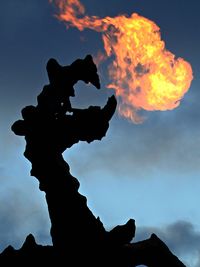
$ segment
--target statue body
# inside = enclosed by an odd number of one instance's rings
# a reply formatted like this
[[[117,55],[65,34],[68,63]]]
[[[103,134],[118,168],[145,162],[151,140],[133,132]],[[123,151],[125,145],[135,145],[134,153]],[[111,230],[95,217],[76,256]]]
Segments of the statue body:
[[[159,266],[166,267],[185,267],[168,249],[164,243],[153,234],[150,239],[135,243],[130,243],[134,237],[135,233],[135,222],[132,218],[124,225],[115,227],[110,231],[106,231],[100,219],[95,217],[88,207],[86,197],[78,193],[79,183],[77,179],[71,175],[69,165],[63,158],[62,153],[80,141],[85,141],[89,143],[95,140],[101,140],[106,134],[109,127],[109,123],[115,111],[117,104],[116,98],[111,96],[103,108],[96,106],[91,106],[85,109],[76,109],[71,106],[70,97],[75,97],[74,85],[80,80],[86,83],[90,83],[99,89],[100,85],[99,77],[97,73],[97,69],[90,54],[83,59],[79,59],[68,66],[62,66],[54,59],[50,59],[47,64],[47,71],[49,79],[49,84],[45,86],[37,98],[38,103],[37,106],[28,106],[22,109],[22,119],[15,122],[12,126],[13,132],[17,135],[24,136],[26,141],[26,147],[23,155],[32,163],[31,175],[37,178],[39,182],[39,189],[45,192],[51,224],[51,234],[53,245],[53,249],[51,253],[48,252],[46,259],[45,248],[43,256],[46,262],[51,260],[54,254],[56,260],[62,260],[66,266],[105,266],[124,267],[135,266],[145,264],[150,267],[155,267]],[[30,236],[31,243],[31,246],[36,246]],[[159,255],[155,257],[156,251],[159,247]],[[3,256],[10,255],[10,249]],[[25,244],[22,249],[21,255],[25,255],[23,251]],[[168,259],[163,262],[163,255]],[[19,257],[19,263],[23,262]]]

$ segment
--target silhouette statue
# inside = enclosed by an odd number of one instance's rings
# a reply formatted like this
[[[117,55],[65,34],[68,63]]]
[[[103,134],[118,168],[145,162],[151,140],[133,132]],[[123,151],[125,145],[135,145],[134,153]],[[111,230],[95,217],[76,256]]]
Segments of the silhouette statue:
[[[43,246],[36,244],[34,237],[30,234],[26,239],[21,249],[17,250],[10,246],[5,249],[0,256],[0,262],[6,261],[8,265],[14,260],[15,264],[25,265],[30,261],[35,264],[42,263],[46,266],[54,264],[58,266],[121,266],[125,267],[143,265],[151,267],[184,267],[183,263],[174,255],[170,251],[166,245],[153,233],[149,239],[134,243],[131,243],[135,235],[135,222],[132,218],[124,225],[118,225],[110,231],[106,231],[99,217],[95,217],[88,207],[86,197],[78,193],[79,181],[71,175],[69,165],[63,158],[62,153],[79,141],[85,141],[89,143],[95,140],[101,140],[106,134],[109,127],[109,123],[115,111],[117,104],[115,96],[111,96],[103,108],[96,106],[91,106],[85,109],[76,109],[71,106],[70,97],[75,97],[74,85],[80,80],[91,84],[100,89],[99,76],[91,55],[87,55],[84,59],[78,59],[68,66],[62,66],[54,59],[49,60],[46,67],[49,79],[49,84],[45,86],[37,98],[37,105],[24,107],[21,112],[22,118],[14,123],[11,128],[16,135],[25,137],[26,145],[24,156],[31,162],[32,166],[30,174],[39,180],[39,189],[45,192],[51,224],[51,234],[53,246]]]

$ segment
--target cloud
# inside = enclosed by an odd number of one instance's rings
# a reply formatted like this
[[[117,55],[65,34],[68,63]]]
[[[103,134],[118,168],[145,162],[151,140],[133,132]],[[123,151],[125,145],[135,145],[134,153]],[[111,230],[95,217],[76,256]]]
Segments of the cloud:
[[[178,221],[163,228],[149,227],[138,227],[136,231],[136,241],[145,239],[149,237],[151,233],[155,233],[157,235],[165,242],[172,252],[176,255],[189,267],[200,267],[200,232],[196,230],[195,226],[191,222],[183,221]]]
[[[133,178],[138,176],[147,178],[153,174],[154,175],[157,170],[164,173],[169,173],[169,172],[181,175],[188,175],[195,172],[199,172],[199,165],[198,163],[200,147],[200,140],[199,133],[191,127],[188,126],[181,123],[177,125],[175,121],[171,121],[164,113],[162,118],[155,121],[152,128],[152,121],[146,124],[137,126],[133,125],[121,120],[120,122],[113,120],[111,124],[106,137],[100,142],[93,142],[91,145],[80,143],[69,151],[66,152],[66,159],[69,160],[72,170],[76,170],[78,175],[88,175],[99,170],[117,177],[124,176]],[[196,127],[199,129],[198,124]]]
[[[37,242],[42,243],[48,244],[51,242],[49,233],[50,229],[50,224],[46,204],[44,201],[44,197],[41,192],[37,193],[38,189],[32,185],[32,190],[19,186],[19,185],[14,188],[11,184],[5,188],[7,189],[1,187],[0,190],[1,194],[0,195],[0,251],[4,250],[8,245],[12,245],[16,248],[20,248],[28,234],[31,233],[36,237]]]
[[[196,267],[200,267],[200,253],[199,251],[198,258],[197,262],[195,266]]]

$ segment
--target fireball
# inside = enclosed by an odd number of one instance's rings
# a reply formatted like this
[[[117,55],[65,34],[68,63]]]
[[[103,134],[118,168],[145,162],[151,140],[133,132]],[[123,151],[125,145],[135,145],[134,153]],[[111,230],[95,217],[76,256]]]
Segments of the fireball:
[[[110,83],[106,87],[114,90],[119,101],[118,110],[120,114],[136,123],[140,123],[143,119],[136,112],[142,110],[152,111],[159,110],[171,110],[179,106],[181,100],[189,89],[193,78],[192,69],[191,65],[182,58],[176,58],[174,54],[167,50],[165,46],[165,42],[161,39],[160,28],[152,21],[135,13],[130,16],[121,15],[114,17],[110,17],[100,18],[96,16],[89,16],[85,15],[85,9],[79,0],[51,0],[58,8],[57,18],[65,23],[67,27],[76,27],[81,31],[87,28],[94,30],[101,33],[105,51],[105,56],[102,57],[103,59],[111,57],[113,61],[108,67],[108,71]]]

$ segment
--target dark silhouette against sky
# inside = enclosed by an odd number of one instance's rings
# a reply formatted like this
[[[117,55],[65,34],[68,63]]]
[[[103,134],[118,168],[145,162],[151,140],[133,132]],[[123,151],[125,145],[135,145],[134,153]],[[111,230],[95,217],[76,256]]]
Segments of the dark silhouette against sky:
[[[109,122],[118,106],[114,95],[110,97],[104,107],[93,106],[83,109],[74,109],[70,102],[70,97],[75,97],[74,85],[80,80],[94,85],[100,90],[100,82],[96,67],[90,54],[83,59],[78,59],[69,66],[62,66],[53,58],[48,61],[47,70],[50,83],[45,86],[37,98],[38,102],[36,106],[25,106],[21,112],[23,119],[15,121],[11,128],[16,135],[25,137],[26,144],[24,155],[32,164],[30,174],[38,179],[40,191],[44,191],[51,223],[51,235],[53,246],[45,246],[37,245],[33,235],[29,234],[20,250],[16,251],[11,245],[7,247],[0,256],[0,262],[9,264],[13,261],[17,265],[23,265],[32,258],[32,264],[39,262],[48,265],[55,263],[77,266],[136,266],[143,265],[151,267],[162,266],[185,267],[177,257],[171,253],[167,246],[153,233],[149,239],[132,244],[136,229],[134,219],[129,219],[125,225],[119,225],[107,232],[99,217],[95,217],[87,205],[87,198],[78,192],[80,184],[76,178],[71,175],[70,167],[61,154],[80,140],[90,143],[95,140],[100,140],[105,136],[109,126]]]

